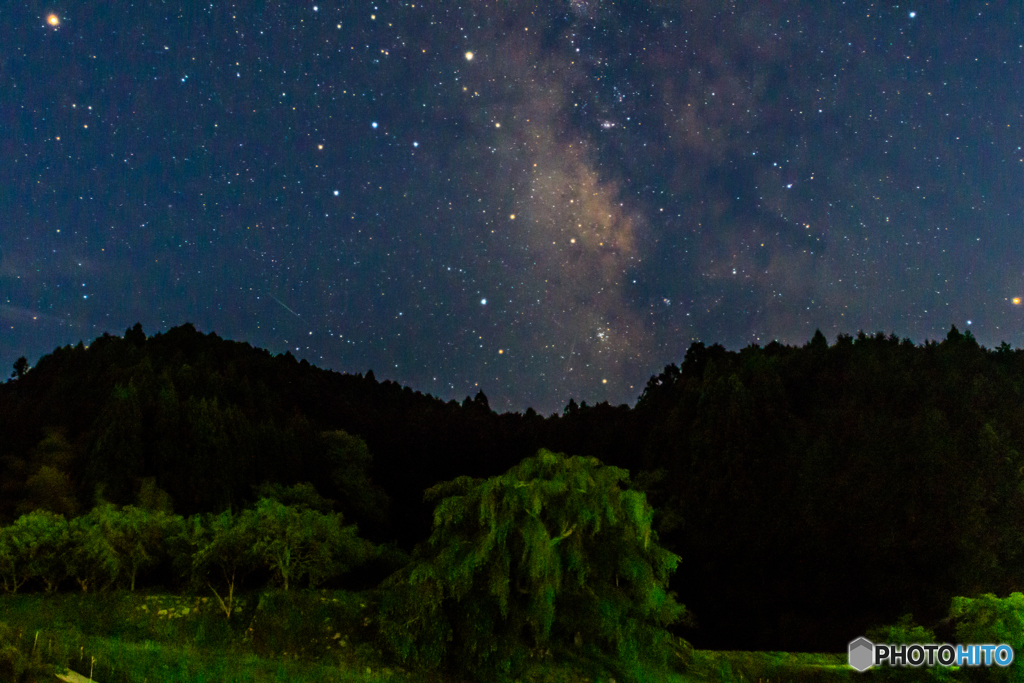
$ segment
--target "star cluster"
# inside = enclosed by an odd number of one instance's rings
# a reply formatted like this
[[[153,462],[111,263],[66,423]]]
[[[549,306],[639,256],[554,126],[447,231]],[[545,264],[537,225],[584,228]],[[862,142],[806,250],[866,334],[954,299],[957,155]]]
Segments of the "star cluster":
[[[804,343],[815,332],[891,331],[919,342],[942,337],[951,323],[970,330],[984,345],[1022,344],[1024,174],[1024,63],[1021,8],[1008,4],[931,3],[917,7],[879,3],[681,3],[559,0],[549,3],[438,2],[154,3],[134,7],[88,1],[62,6],[13,3],[0,26],[4,54],[0,110],[0,363],[141,324],[150,333],[191,320],[198,327],[341,371],[374,373],[449,400],[484,390],[496,410],[559,410],[569,399],[633,403],[647,379],[698,339],[737,348],[752,343]]]

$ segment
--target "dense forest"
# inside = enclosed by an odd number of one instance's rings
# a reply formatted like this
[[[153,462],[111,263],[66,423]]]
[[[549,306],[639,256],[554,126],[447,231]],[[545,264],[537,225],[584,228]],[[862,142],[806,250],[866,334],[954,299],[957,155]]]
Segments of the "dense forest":
[[[660,545],[680,559],[668,585],[691,618],[676,622],[675,631],[700,648],[838,652],[873,625],[893,623],[906,612],[941,633],[954,596],[1005,595],[1024,586],[1024,396],[1024,350],[984,348],[954,327],[943,341],[920,344],[884,334],[840,335],[831,346],[819,331],[806,346],[751,346],[736,352],[695,342],[682,360],[652,377],[634,407],[570,401],[561,415],[494,413],[484,393],[449,403],[373,376],[335,373],[184,326],[148,338],[138,324],[120,337],[105,335],[84,346],[58,348],[31,367],[22,359],[0,391],[0,527],[40,510],[82,520],[111,509],[147,509],[180,516],[249,514],[298,490],[374,545],[412,551],[430,539],[439,497],[423,494],[443,482],[477,482],[506,473],[545,448],[629,471],[616,486],[643,494],[654,510],[653,529]]]

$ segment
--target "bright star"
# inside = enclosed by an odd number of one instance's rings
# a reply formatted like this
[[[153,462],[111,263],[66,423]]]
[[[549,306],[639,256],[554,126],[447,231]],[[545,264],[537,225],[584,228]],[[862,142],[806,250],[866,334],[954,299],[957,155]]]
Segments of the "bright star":
[[[480,303],[482,304],[480,305],[486,305],[487,303],[487,302],[486,298],[482,298]]]
[[[55,27],[59,26],[60,22],[59,16],[51,13],[47,17],[46,21],[50,26]]]

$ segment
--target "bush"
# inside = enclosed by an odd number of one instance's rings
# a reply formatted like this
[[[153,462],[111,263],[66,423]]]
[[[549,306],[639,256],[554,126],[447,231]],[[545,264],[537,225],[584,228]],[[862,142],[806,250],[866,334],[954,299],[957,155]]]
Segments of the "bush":
[[[18,635],[5,622],[0,622],[0,680],[11,683],[17,683],[39,679],[52,678],[55,671],[54,667],[44,664],[41,660],[38,648],[34,647],[36,643],[33,641],[31,649],[26,653]]]
[[[956,632],[959,643],[996,644],[1004,643],[1011,646],[1015,653],[1015,661],[1009,667],[961,667],[970,680],[1017,682],[1024,681],[1024,664],[1016,658],[1024,654],[1024,594],[1016,592],[1001,600],[993,594],[984,594],[977,598],[953,597],[949,616],[958,622]]]
[[[875,643],[896,644],[921,643],[936,643],[936,637],[934,632],[914,623],[913,614],[906,614],[899,619],[896,624],[874,627],[867,630],[865,637]],[[926,667],[921,669],[908,667],[890,667],[884,666],[871,670],[873,679],[885,681],[918,681],[922,680],[939,681],[954,680],[955,667],[945,667],[937,664],[932,667]]]

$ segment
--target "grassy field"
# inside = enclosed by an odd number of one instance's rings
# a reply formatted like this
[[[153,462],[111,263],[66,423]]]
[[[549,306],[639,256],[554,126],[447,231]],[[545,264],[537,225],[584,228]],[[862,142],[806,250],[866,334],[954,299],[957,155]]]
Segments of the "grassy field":
[[[243,596],[240,611],[227,620],[212,597],[139,593],[22,595],[0,597],[0,681],[57,681],[52,672],[66,668],[103,683],[169,683],[374,682],[441,683],[446,680],[434,674],[406,671],[372,643],[366,594],[341,591],[268,592]],[[861,677],[845,664],[845,655],[808,655],[777,653],[686,651],[686,673],[652,672],[649,680],[682,683],[690,681],[796,682],[845,681]],[[608,676],[585,674],[549,660],[541,661],[522,681],[565,683],[610,680]]]

